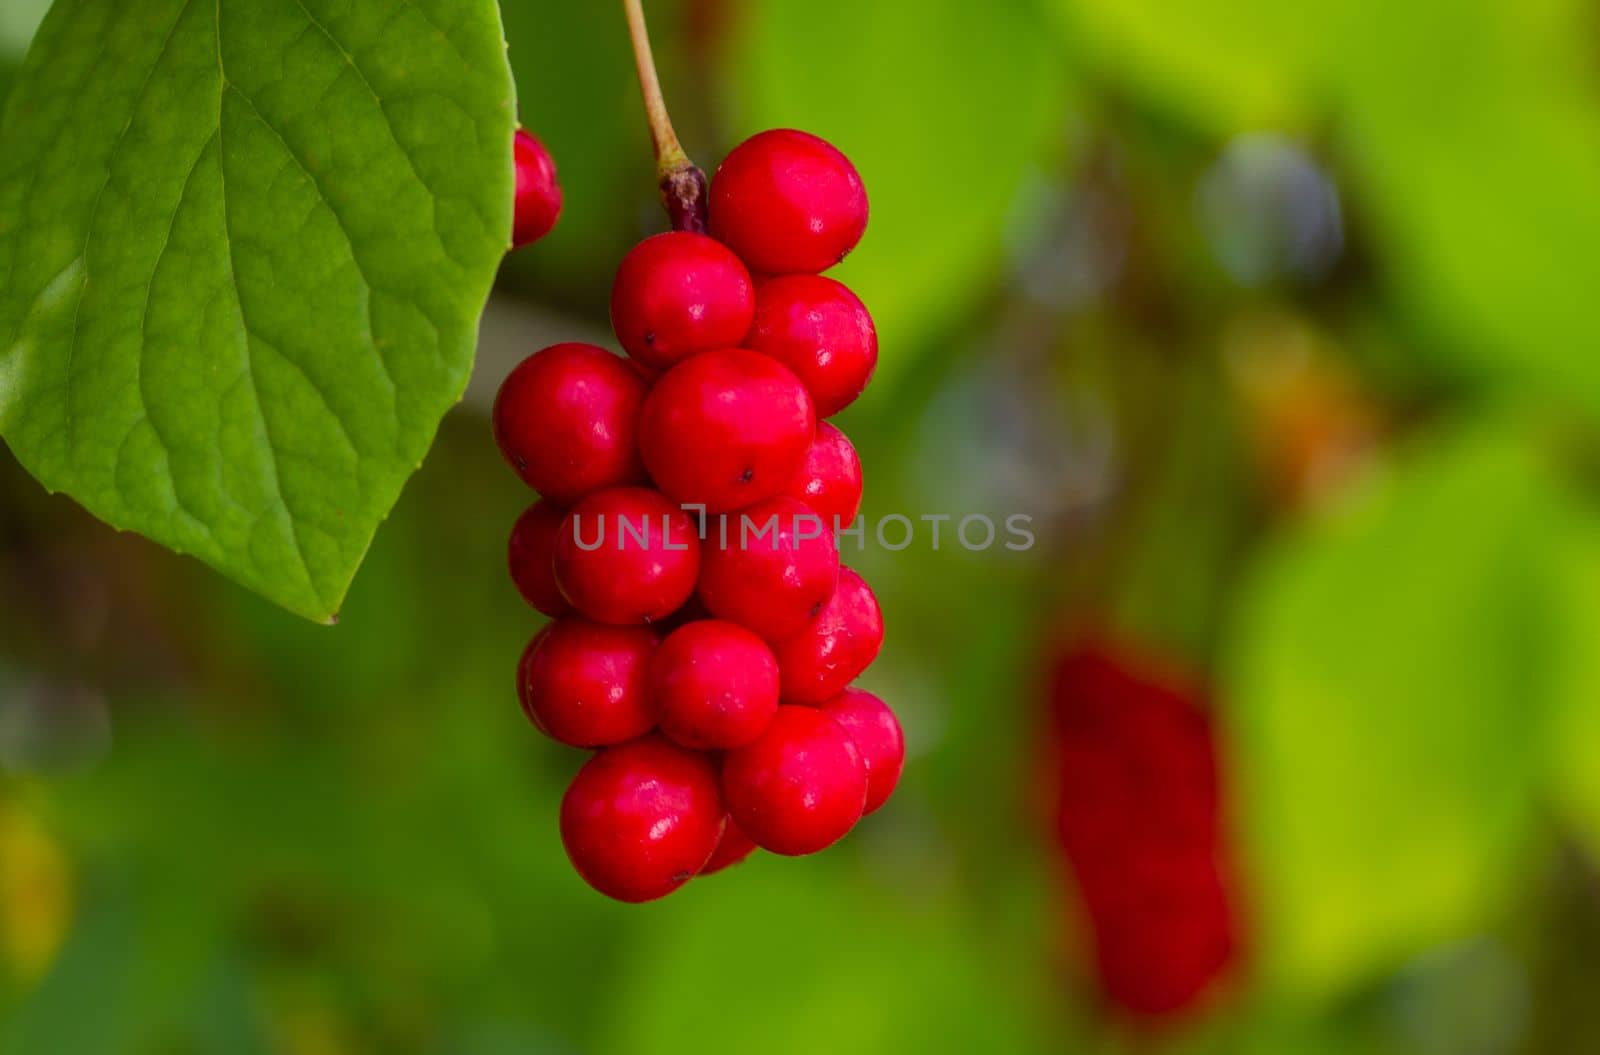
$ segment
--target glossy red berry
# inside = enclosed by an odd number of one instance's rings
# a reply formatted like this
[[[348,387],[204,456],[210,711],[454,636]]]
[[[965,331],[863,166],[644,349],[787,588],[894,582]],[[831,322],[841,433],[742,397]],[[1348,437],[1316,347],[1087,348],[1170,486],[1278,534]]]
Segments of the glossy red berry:
[[[829,417],[854,402],[869,383],[878,361],[878,341],[874,323],[865,306],[846,286],[830,278],[816,275],[786,275],[761,281],[756,290],[754,319],[744,346],[777,359],[793,370],[811,392],[818,417]]]
[[[819,422],[815,436],[799,469],[792,479],[786,494],[802,501],[818,514],[831,531],[847,529],[854,523],[859,511],[863,489],[862,466],[856,450],[843,432],[828,422]]]
[[[872,813],[887,801],[898,783],[904,764],[905,747],[902,729],[891,709],[878,697],[862,690],[851,688],[820,705],[819,709],[839,723],[851,737],[861,754],[867,772],[868,786],[865,813]]]
[[[740,831],[731,820],[726,824],[722,839],[712,857],[700,874],[702,876],[709,876],[741,863],[745,860],[758,848],[755,843]]]
[[[794,498],[778,496],[720,517],[708,525],[697,595],[715,616],[744,626],[772,642],[802,630],[833,594],[839,576],[839,560],[832,529],[808,506]]]
[[[645,381],[621,358],[595,345],[567,342],[542,349],[514,368],[501,386],[493,408],[493,431],[503,455],[524,481],[551,501],[567,505],[604,488],[644,481],[644,471],[638,456],[638,422],[647,389]]]
[[[704,505],[713,514],[739,509],[784,491],[803,460],[815,433],[816,420],[811,398],[795,375],[772,358],[742,349],[723,349],[696,355],[678,364],[661,377],[645,401],[640,427],[640,444],[650,475],[665,494],[680,503]]]
[[[875,660],[883,642],[883,621],[877,601],[867,584],[853,570],[841,566],[837,590],[818,615],[799,632],[773,645],[780,667],[782,697],[784,702],[817,705],[840,693]]]
[[[695,522],[677,506],[648,488],[628,487],[605,490],[578,503],[564,519],[557,536],[554,563],[555,578],[563,594],[576,610],[598,622],[620,625],[655,622],[667,618],[683,606],[693,592],[700,566],[700,545]]]
[[[553,158],[540,140],[525,130],[518,128],[514,137],[515,194],[512,248],[520,248],[540,240],[554,228],[561,214],[563,198]]]
[[[658,643],[655,631],[644,627],[618,627],[595,623],[576,616],[552,623],[535,636],[523,654],[518,670],[518,695],[525,713],[539,729],[560,743],[582,748],[597,747],[625,742],[648,732],[656,725],[648,697],[648,665]]]
[[[695,353],[739,345],[749,330],[755,308],[752,279],[741,260],[723,244],[705,235],[683,232],[668,232],[646,239],[629,252],[618,269],[611,296],[611,315],[614,331],[629,356],[650,367],[661,370]]]
[[[512,581],[525,600],[538,611],[554,619],[571,612],[571,606],[560,592],[555,580],[553,566],[555,542],[565,511],[548,500],[541,499],[524,511],[515,522],[508,544],[508,567]]]
[[[704,620],[686,624],[667,636],[650,663],[649,691],[662,732],[680,745],[699,750],[721,750],[741,747],[761,736],[778,708],[779,682],[777,663],[768,646],[750,630],[721,620]]]
[[[819,273],[837,264],[859,243],[868,221],[868,199],[858,172],[845,155],[823,139],[804,132],[782,129],[759,133],[733,149],[716,172],[710,189],[709,216],[711,233],[738,253],[752,271],[770,274]]]
[[[719,794],[716,766],[707,755],[682,748],[660,737],[650,736],[603,750],[582,767],[567,790],[561,806],[560,830],[567,853],[577,872],[597,891],[624,902],[644,902],[667,895],[703,870],[718,846],[725,824],[725,810]]]
[[[722,790],[733,823],[760,847],[786,856],[818,852],[845,836],[863,814],[867,790],[866,770],[858,747],[839,724],[816,708],[782,705],[765,733],[755,743],[725,755],[722,773]]]

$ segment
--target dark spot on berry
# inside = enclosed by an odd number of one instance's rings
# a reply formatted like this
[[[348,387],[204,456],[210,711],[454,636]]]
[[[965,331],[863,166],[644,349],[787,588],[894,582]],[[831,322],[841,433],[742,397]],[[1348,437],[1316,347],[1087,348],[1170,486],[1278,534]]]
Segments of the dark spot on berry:
[[[816,618],[820,613],[825,603],[824,601],[819,601],[810,609],[810,618]]]
[[[753,468],[746,467],[738,479],[741,484],[748,484],[753,480],[754,476]]]
[[[653,331],[648,331],[644,334],[643,338],[646,345],[653,347],[656,339],[656,336]]]
[[[513,460],[515,467],[520,471],[526,471],[527,467],[527,463],[525,458],[519,455],[516,455]]]

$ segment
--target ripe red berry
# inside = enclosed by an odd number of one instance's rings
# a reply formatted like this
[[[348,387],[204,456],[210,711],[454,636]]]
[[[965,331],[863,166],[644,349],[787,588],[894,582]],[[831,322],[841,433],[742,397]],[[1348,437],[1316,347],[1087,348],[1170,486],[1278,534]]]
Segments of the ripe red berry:
[[[839,577],[839,560],[832,529],[808,506],[794,498],[779,496],[758,503],[738,513],[724,515],[708,526],[697,594],[713,615],[748,628],[771,642],[802,630],[832,595]]]
[[[722,839],[711,859],[700,873],[701,877],[711,875],[743,862],[758,848],[755,843],[740,831],[731,820],[726,824]]]
[[[567,790],[561,806],[560,830],[567,853],[577,872],[597,891],[624,902],[641,902],[663,897],[704,869],[721,839],[726,815],[719,793],[716,766],[708,756],[681,748],[660,737],[650,736],[600,751],[582,767]]]
[[[819,709],[839,723],[851,737],[861,754],[867,772],[868,788],[865,813],[871,814],[887,801],[898,783],[904,764],[905,747],[902,729],[892,710],[878,697],[866,691],[851,688],[820,705]]]
[[[752,279],[740,259],[722,243],[704,235],[685,232],[668,232],[646,239],[629,252],[618,269],[611,296],[611,319],[616,335],[629,356],[652,368],[663,369],[695,353],[739,345],[749,330],[754,310]]]
[[[562,209],[563,197],[553,159],[541,141],[525,130],[518,128],[514,137],[515,194],[512,248],[520,248],[539,240],[551,231],[557,222]]]
[[[565,506],[603,488],[644,481],[644,471],[638,456],[638,422],[647,389],[645,381],[621,358],[597,346],[580,343],[556,344],[533,354],[511,371],[499,390],[493,409],[493,432],[503,455],[525,482],[551,500]]]
[[[603,491],[582,501],[564,518],[556,542],[554,572],[562,593],[577,610],[597,622],[620,625],[656,622],[669,616],[683,606],[693,592],[700,566],[700,547],[695,524],[685,512],[658,493],[646,488],[626,487]]]
[[[656,724],[648,699],[648,664],[657,646],[656,632],[646,627],[611,627],[574,616],[549,624],[527,645],[518,668],[518,695],[525,713],[539,729],[560,743],[583,749],[620,743],[648,733]]]
[[[867,795],[866,770],[857,746],[843,728],[830,717],[815,708],[781,705],[766,732],[754,744],[726,754],[722,772],[722,788],[732,822],[760,847],[779,854],[800,855],[820,851],[846,835],[862,815]]]
[[[733,149],[716,172],[710,190],[709,215],[711,233],[738,253],[752,270],[768,274],[820,273],[841,261],[859,243],[868,221],[868,197],[857,170],[841,152],[820,137],[799,131],[778,129],[759,133]]]
[[[649,691],[662,732],[682,746],[703,750],[720,750],[741,747],[761,736],[777,709],[779,688],[778,664],[766,644],[752,632],[732,623],[716,620],[702,620],[684,625],[667,636],[649,664]]]
[[[734,510],[781,493],[795,474],[814,436],[816,422],[811,398],[795,375],[772,358],[742,349],[722,349],[693,356],[672,368],[657,382],[644,403],[639,442],[651,477],[668,496],[681,503],[704,505],[712,514]]]
[[[511,579],[525,600],[538,611],[554,619],[571,612],[571,606],[560,592],[554,577],[553,562],[555,542],[565,511],[548,500],[541,499],[524,511],[515,522],[508,544],[508,565]]]
[[[754,319],[744,346],[777,359],[796,373],[813,397],[818,417],[829,417],[854,402],[867,386],[878,362],[878,341],[874,323],[865,306],[846,286],[830,278],[806,274],[765,279],[756,287]]]
[[[815,437],[808,449],[803,463],[792,479],[786,493],[804,502],[819,515],[830,530],[841,530],[853,525],[859,511],[863,488],[862,466],[856,450],[843,432],[828,422],[819,422]]]
[[[787,703],[818,705],[840,693],[875,660],[882,644],[884,631],[881,613],[876,599],[869,587],[852,569],[841,567],[836,591],[817,616],[799,632],[773,645],[779,663],[782,699]]]

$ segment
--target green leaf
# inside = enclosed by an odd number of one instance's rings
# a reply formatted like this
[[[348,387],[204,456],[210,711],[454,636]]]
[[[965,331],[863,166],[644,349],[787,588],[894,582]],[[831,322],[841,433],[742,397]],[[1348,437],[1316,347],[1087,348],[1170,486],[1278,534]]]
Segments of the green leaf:
[[[67,492],[97,516],[201,559],[303,616],[332,619],[375,532],[467,382],[479,316],[510,232],[512,92],[496,5],[489,0],[59,0],[43,24],[8,105],[0,166],[0,430],[20,461],[50,489]]]
[[[1355,187],[1367,204],[1382,271],[1413,311],[1440,338],[1421,345],[1435,364],[1472,380],[1515,387],[1537,398],[1576,402],[1593,417],[1600,412],[1600,317],[1589,304],[1600,281],[1600,194],[1600,119],[1596,119],[1592,8],[1581,0],[1512,4],[1483,0],[1462,4],[1431,1],[1388,7],[1379,25],[1344,49],[1342,144],[1351,160]]]
[[[1600,638],[1600,527],[1591,514],[1577,521],[1567,544],[1556,551],[1563,559],[1559,598],[1561,617],[1554,674],[1558,709],[1551,726],[1553,797],[1595,855],[1600,856],[1600,648],[1595,647]]]
[[[868,404],[892,390],[893,375],[912,362],[916,348],[942,332],[978,302],[1003,259],[1002,233],[1022,190],[1066,125],[1066,85],[1048,26],[1032,3],[1016,0],[977,4],[953,0],[897,0],[868,4],[847,0],[767,0],[736,21],[741,31],[729,51],[739,59],[735,73],[738,130],[744,135],[772,126],[803,128],[828,138],[852,158],[862,173],[871,202],[871,223],[860,247],[833,275],[856,289],[875,316],[883,349],[878,382],[863,399]]]
[[[623,1055],[666,1055],[683,1050],[682,1037],[694,1037],[695,1050],[713,1055],[759,1051],[769,1055],[808,1055],[819,1050],[821,1023],[829,1024],[824,1049],[832,1055],[867,1055],[887,1051],[1028,1055],[1053,1050],[1029,1001],[1039,973],[1034,949],[1004,945],[993,932],[964,923],[953,903],[918,886],[919,873],[878,893],[868,883],[847,881],[837,862],[786,860],[759,852],[733,872],[693,883],[641,920],[642,936],[605,990],[612,999],[595,1051]],[[908,900],[907,887],[923,896]]]
[[[1306,126],[1315,116],[1315,90],[1325,56],[1350,5],[1321,0],[1289,5],[1265,0],[1171,0],[1158,4],[1131,4],[1110,0],[1053,0],[1068,45],[1113,78],[1128,82],[1137,90],[1202,127],[1219,134],[1261,127]]]
[[[0,106],[2,108],[18,66],[39,23],[49,6],[48,0],[9,0],[6,4],[0,6]]]
[[[1436,439],[1330,520],[1308,526],[1270,549],[1245,590],[1225,680],[1241,818],[1259,895],[1261,965],[1270,981],[1302,995],[1325,997],[1435,943],[1470,931],[1486,921],[1526,842],[1543,771],[1551,588],[1544,554],[1565,516],[1564,497],[1529,445],[1510,432],[1483,429]]]

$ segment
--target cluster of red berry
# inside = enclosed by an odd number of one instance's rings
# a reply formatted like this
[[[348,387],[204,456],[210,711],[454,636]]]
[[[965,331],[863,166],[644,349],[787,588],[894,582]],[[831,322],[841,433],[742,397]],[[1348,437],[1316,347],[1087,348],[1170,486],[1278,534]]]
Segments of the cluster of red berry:
[[[732,151],[710,184],[709,234],[680,230],[646,238],[620,264],[610,302],[614,329],[628,359],[589,344],[558,344],[535,353],[509,373],[494,404],[494,433],[507,462],[542,496],[515,524],[508,553],[512,578],[530,605],[555,619],[528,644],[517,673],[520,701],[535,726],[560,743],[599,751],[580,769],[562,801],[560,832],[574,867],[598,891],[624,901],[648,901],[747,857],[757,847],[789,856],[819,851],[837,841],[892,793],[903,763],[902,730],[882,700],[849,685],[877,656],[884,632],[877,601],[860,576],[840,565],[834,530],[856,520],[862,485],[860,462],[844,433],[820,420],[854,401],[877,364],[877,339],[870,315],[846,286],[820,275],[854,248],[867,225],[867,198],[856,168],[829,143],[799,131],[759,133]]]
[[[1158,663],[1122,647],[1093,642],[1070,649],[1056,661],[1052,691],[1052,765],[1057,779],[1054,817],[1057,839],[1074,873],[1093,938],[1097,973],[1106,998],[1126,1013],[1142,1019],[1168,1019],[1193,1008],[1238,959],[1239,931],[1228,869],[1231,856],[1220,815],[1216,750],[1212,726],[1193,689],[1161,671]]]

